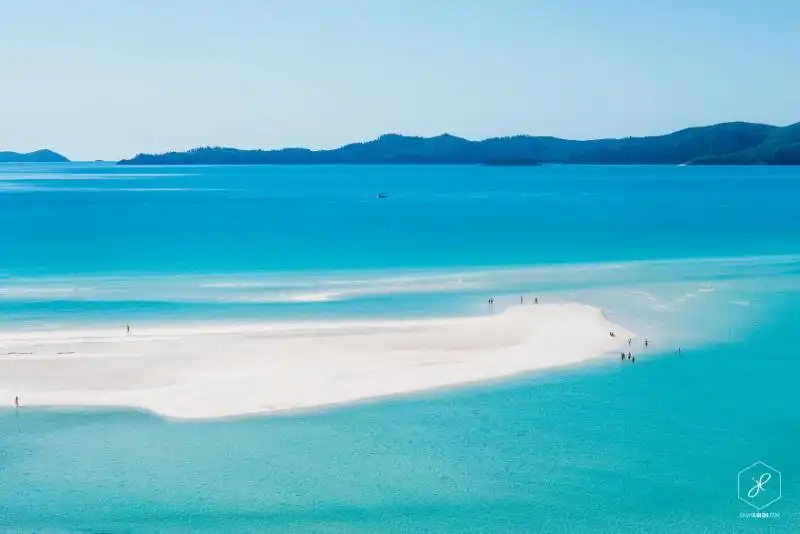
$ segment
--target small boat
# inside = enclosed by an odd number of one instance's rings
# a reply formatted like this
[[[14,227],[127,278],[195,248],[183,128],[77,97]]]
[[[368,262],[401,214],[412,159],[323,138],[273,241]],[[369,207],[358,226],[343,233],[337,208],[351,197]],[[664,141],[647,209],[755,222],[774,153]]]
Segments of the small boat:
[[[388,194],[384,193],[379,193],[377,196],[377,198],[381,199],[385,199],[388,198]]]

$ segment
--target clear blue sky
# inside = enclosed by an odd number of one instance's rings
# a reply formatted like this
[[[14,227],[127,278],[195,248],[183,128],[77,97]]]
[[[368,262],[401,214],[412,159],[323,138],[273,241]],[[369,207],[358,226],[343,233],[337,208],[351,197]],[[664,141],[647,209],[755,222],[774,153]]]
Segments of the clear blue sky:
[[[693,125],[739,120],[786,124],[800,120],[800,0],[137,0],[7,0],[0,7],[0,150],[26,151],[47,146],[74,159],[122,158],[137,153],[211,145],[268,148],[288,146],[331,147],[389,132],[424,135],[447,132],[471,138],[524,133],[584,138],[655,134]]]

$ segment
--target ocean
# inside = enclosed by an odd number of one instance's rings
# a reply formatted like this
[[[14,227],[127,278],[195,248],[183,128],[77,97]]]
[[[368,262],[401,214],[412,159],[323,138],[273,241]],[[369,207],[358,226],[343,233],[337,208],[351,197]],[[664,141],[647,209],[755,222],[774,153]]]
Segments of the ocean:
[[[134,410],[0,409],[0,532],[466,532],[641,533],[800,532],[800,215],[800,169],[773,167],[579,166],[507,167],[433,166],[288,166],[121,167],[99,163],[0,165],[0,331],[153,324],[485,315],[489,296],[503,307],[535,295],[542,301],[578,301],[601,306],[612,320],[653,341],[634,365],[620,365],[613,356],[594,363],[484,384],[291,414],[204,421],[172,421]],[[768,489],[780,498],[758,511],[744,501],[766,468],[744,470],[759,460],[771,468]]]

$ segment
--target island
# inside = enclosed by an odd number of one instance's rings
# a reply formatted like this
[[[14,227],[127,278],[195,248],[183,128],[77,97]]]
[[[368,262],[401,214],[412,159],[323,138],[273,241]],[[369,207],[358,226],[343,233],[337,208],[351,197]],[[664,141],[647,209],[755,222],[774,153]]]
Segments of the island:
[[[765,124],[742,122],[730,122],[706,126],[688,128],[664,135],[657,136],[586,140],[571,140],[554,137],[521,135],[492,138],[475,141],[447,134],[427,138],[394,134],[387,134],[368,142],[354,143],[330,150],[313,150],[306,148],[288,148],[272,150],[245,150],[221,147],[202,147],[183,152],[169,152],[161,154],[142,154],[120,161],[118,165],[155,165],[272,164],[284,165],[373,164],[430,164],[508,166],[537,166],[541,164],[625,164],[692,165],[746,164],[800,165],[800,123],[782,127]]]
[[[71,161],[62,155],[50,150],[45,149],[27,153],[22,153],[6,151],[0,151],[0,163],[52,163],[67,162]]]
[[[736,152],[698,158],[692,161],[691,164],[714,165],[800,165],[800,122],[792,125],[771,130],[762,142]]]

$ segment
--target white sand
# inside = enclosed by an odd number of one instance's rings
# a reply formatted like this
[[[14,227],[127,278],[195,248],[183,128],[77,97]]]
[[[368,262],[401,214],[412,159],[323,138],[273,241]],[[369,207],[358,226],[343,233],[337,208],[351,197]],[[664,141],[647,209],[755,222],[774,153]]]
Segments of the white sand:
[[[609,322],[599,309],[579,304],[518,305],[494,316],[432,320],[341,323],[248,325],[137,330],[126,336],[124,329],[110,330],[9,333],[0,335],[0,405],[11,406],[17,394],[22,406],[125,406],[141,408],[176,418],[207,418],[315,407],[491,379],[519,373],[572,364],[623,350],[631,333]]]

